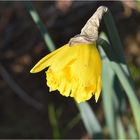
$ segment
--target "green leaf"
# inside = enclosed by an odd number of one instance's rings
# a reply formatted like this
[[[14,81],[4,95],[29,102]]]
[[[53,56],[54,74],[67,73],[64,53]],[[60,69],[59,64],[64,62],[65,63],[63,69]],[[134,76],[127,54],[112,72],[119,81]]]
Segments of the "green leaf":
[[[132,139],[138,139],[138,137],[135,129],[131,124],[129,121],[128,128],[129,138]]]
[[[80,113],[77,113],[75,117],[73,118],[71,118],[73,119],[69,121],[69,122],[63,131],[63,135],[64,135],[77,125],[80,121],[81,119]]]
[[[124,63],[125,63],[125,58],[123,49],[119,36],[118,32],[116,28],[116,26],[111,13],[109,9],[108,10],[103,17],[103,19],[105,23],[106,29],[107,27],[107,31],[109,38],[109,40],[113,49],[114,55],[115,53],[118,57],[119,62]]]
[[[48,111],[49,119],[52,129],[53,134],[53,138],[58,138],[56,139],[60,138],[60,133],[59,129],[58,120],[56,114],[55,108],[53,104],[49,104],[48,107]]]
[[[131,84],[130,80],[126,74],[126,73],[122,67],[122,65],[121,64],[114,61],[110,61],[110,65],[113,70],[116,74],[122,86],[125,91],[130,103],[134,117],[137,128],[138,134],[139,132],[139,138],[140,136],[140,124],[139,126],[140,122],[140,105],[135,92],[132,85]],[[103,40],[99,41],[99,45],[100,43],[102,47],[106,53],[107,55],[110,51],[110,54],[113,54],[109,56],[110,58],[110,60],[114,60],[116,58],[112,58],[115,56],[113,51],[112,51],[111,47],[106,41],[102,39]]]
[[[125,139],[126,137],[125,130],[121,120],[119,116],[117,118],[117,124],[116,122],[117,126],[117,131],[118,137],[117,135],[118,139]]]
[[[140,114],[140,105],[137,97],[134,90],[133,89],[131,85],[124,72],[119,65],[120,64],[114,63],[116,62],[111,62],[112,67],[115,72],[116,73],[121,84],[125,91],[130,103],[134,117],[137,128],[139,135],[140,137],[140,116],[139,118]]]
[[[102,134],[102,130],[100,125],[94,113],[88,103],[84,102],[84,103],[77,104],[81,114],[82,119],[88,133],[91,137],[97,138],[101,138],[103,137]]]
[[[108,59],[106,55],[102,49],[100,47],[100,51],[102,58],[103,65],[102,74],[102,93],[103,105],[105,116],[105,117],[108,127],[111,137],[112,138],[116,138],[115,123],[115,111],[116,107],[115,107],[116,105],[118,109],[118,105],[117,98],[115,98],[115,92],[113,88],[114,76],[114,71],[110,68]],[[117,102],[114,102],[115,101]],[[114,104],[115,103],[117,104]]]
[[[54,44],[54,43],[51,38],[47,31],[45,26],[39,16],[35,9],[33,8],[32,3],[33,2],[27,1],[25,2],[28,12],[29,12],[31,17],[32,17],[33,21],[35,22],[41,33],[47,46],[50,51],[56,50],[54,49],[56,48]]]

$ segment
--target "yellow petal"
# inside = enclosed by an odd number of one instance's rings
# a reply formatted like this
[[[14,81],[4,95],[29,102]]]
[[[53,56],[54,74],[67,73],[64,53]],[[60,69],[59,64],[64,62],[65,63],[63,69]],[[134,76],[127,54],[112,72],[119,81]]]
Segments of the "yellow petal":
[[[96,84],[98,79],[98,77],[101,73],[101,59],[99,55],[98,51],[95,45],[96,44],[82,44],[82,45],[80,44],[78,53],[78,55],[79,53],[78,58],[76,62],[72,67],[73,71],[82,83],[86,85],[92,84]]]
[[[98,79],[97,88],[97,90],[95,94],[95,101],[97,102],[99,98],[101,92],[101,88],[102,84],[101,81],[102,83],[101,78],[100,76]]]
[[[62,95],[68,97],[70,94],[71,88],[71,84],[69,83],[66,82],[68,81],[65,81],[61,82],[58,88],[58,89]]]
[[[60,79],[58,74],[54,73],[51,69],[50,67],[46,72],[46,78],[48,87],[49,85],[50,91],[58,90],[57,89],[59,85],[59,79]]]
[[[65,46],[58,48],[60,49],[57,49],[44,57],[32,68],[30,72],[32,73],[36,73],[41,71],[52,64],[60,57],[62,57],[62,55],[66,53],[64,53],[67,49],[68,51],[68,44],[64,45]]]
[[[92,96],[92,91],[87,91],[89,92],[86,91],[84,86],[80,85],[82,86],[79,85],[77,88],[77,90],[73,90],[71,94],[70,95],[71,97],[75,97],[74,98],[78,103],[83,102],[90,99]]]

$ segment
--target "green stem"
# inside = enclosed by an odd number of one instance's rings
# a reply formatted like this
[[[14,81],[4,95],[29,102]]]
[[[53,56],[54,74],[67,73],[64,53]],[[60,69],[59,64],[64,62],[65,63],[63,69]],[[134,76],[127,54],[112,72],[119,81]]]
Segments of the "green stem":
[[[109,39],[112,45],[111,45],[116,53],[120,62],[124,63],[126,62],[125,59],[123,48],[119,37],[118,32],[116,28],[116,26],[111,13],[109,9],[108,10],[105,14],[103,18],[106,26],[109,37]]]
[[[124,53],[123,48],[118,32],[114,21],[111,13],[109,9],[108,10],[103,17],[104,22],[106,26],[110,42],[115,55],[117,56],[117,57],[116,61],[117,60],[121,63],[122,67],[127,75],[129,76],[129,79],[134,89],[134,86],[131,74],[130,75],[130,71],[127,65],[126,64],[125,56]]]
[[[82,120],[88,133],[91,137],[96,139],[99,138],[103,138],[101,125],[100,124],[95,115],[90,106],[87,102],[82,102],[84,103],[77,104],[77,105],[79,109]]]
[[[111,69],[110,68],[110,67],[107,56],[106,55],[103,50],[99,49],[101,50],[100,52],[103,59],[102,60],[103,65],[102,70],[102,99],[104,112],[106,121],[108,128],[111,138],[116,138],[116,109],[117,111],[116,107],[116,105],[118,109],[118,106],[114,103],[116,103],[117,98],[115,98],[115,93],[113,85],[114,79],[114,75],[115,75],[113,70]],[[106,82],[106,79],[108,79],[108,82]]]
[[[40,31],[43,37],[45,42],[47,45],[49,50],[51,51],[55,50],[55,46],[50,36],[47,32],[46,28],[39,16],[35,9],[33,7],[31,2],[30,1],[26,1],[28,2],[25,2],[27,9],[31,16],[33,20],[36,24]]]

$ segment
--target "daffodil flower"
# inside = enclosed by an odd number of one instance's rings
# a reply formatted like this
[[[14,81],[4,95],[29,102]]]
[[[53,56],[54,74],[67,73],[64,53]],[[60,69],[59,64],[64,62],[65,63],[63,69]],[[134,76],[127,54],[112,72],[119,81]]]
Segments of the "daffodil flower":
[[[69,44],[67,44],[60,48],[54,51],[43,58],[35,65],[31,71],[33,73],[39,72],[48,67],[49,67],[47,71],[46,72],[47,85],[50,87],[50,91],[58,90],[62,95],[67,97],[69,96],[74,97],[74,99],[78,102],[82,102],[88,100],[95,94],[95,98],[97,102],[98,99],[101,91],[101,60],[100,56],[96,47],[96,43],[92,43],[94,44],[76,44],[72,46],[69,46]]]
[[[96,46],[96,42],[98,35],[97,29],[99,26],[99,21],[104,11],[99,9],[100,13],[96,12],[95,11],[96,19],[94,15],[86,24],[89,26],[85,25],[83,29],[81,30],[81,34],[71,39],[69,43],[63,46],[47,55],[43,58],[32,68],[31,73],[34,73],[39,72],[48,67],[46,71],[46,76],[47,84],[49,87],[51,92],[57,90],[59,91],[61,95],[68,97],[69,96],[74,98],[78,103],[83,102],[90,99],[93,95],[95,95],[95,99],[97,103],[101,90],[101,74],[102,64],[100,56]],[[94,20],[92,19],[96,20],[97,23],[91,22],[90,20]],[[90,26],[94,26],[95,27],[91,28],[90,27]]]

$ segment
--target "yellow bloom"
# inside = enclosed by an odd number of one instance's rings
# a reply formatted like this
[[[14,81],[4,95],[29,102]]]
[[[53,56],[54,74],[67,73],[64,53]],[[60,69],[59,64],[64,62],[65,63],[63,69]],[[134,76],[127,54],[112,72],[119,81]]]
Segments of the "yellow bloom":
[[[95,94],[95,97],[96,103],[98,99],[101,91],[101,59],[95,43],[91,44],[76,44],[72,46],[69,46],[69,44],[67,44],[60,48],[54,51],[43,58],[32,68],[31,73],[35,73],[40,71],[46,68],[47,67],[49,67],[47,71],[46,72],[47,85],[50,87],[50,91],[58,90],[62,95],[67,97],[70,96],[74,98],[78,103],[88,100]]]

